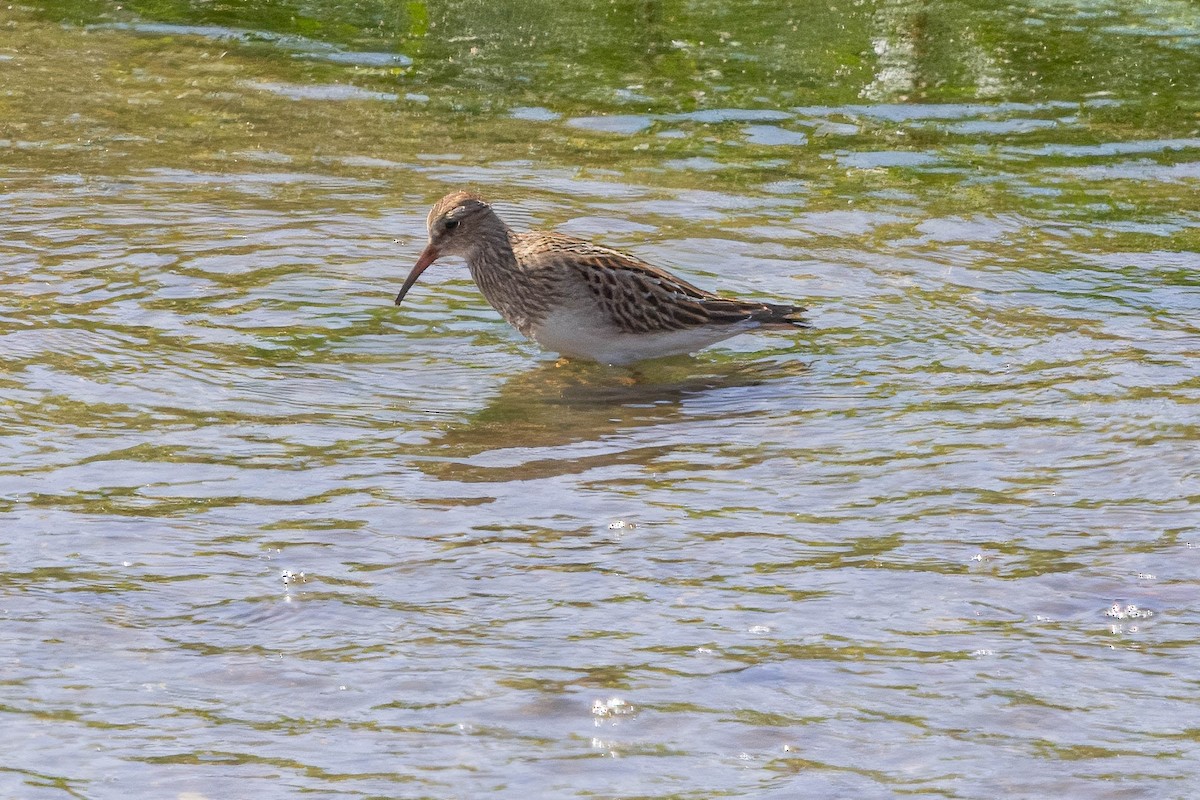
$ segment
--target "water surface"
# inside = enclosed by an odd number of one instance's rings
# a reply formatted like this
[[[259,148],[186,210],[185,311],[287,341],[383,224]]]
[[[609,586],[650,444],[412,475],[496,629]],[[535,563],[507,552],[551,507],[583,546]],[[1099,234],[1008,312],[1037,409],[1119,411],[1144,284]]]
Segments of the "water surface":
[[[1200,792],[1199,678],[1200,320],[1200,14],[1184,3],[887,3],[748,8],[707,2],[615,4],[597,13],[530,1],[515,11],[473,4],[189,4],[83,0],[15,5],[0,15],[0,507],[0,797],[715,797],[1190,798]],[[399,310],[390,301],[423,243],[428,204],[461,185],[485,192],[516,227],[549,227],[629,250],[713,290],[809,305],[812,332],[740,337],[698,355],[627,369],[555,361],[505,326],[453,262],[430,271]]]

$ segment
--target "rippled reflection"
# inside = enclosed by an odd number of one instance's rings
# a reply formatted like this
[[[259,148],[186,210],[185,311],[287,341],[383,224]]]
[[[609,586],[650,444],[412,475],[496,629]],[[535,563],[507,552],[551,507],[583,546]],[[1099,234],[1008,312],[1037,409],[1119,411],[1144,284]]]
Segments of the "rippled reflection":
[[[628,448],[628,436],[639,428],[677,424],[701,425],[754,412],[746,391],[765,383],[799,379],[807,369],[800,361],[748,363],[730,362],[701,362],[690,357],[623,369],[580,363],[546,363],[506,381],[491,402],[461,423],[449,426],[431,445],[426,454],[433,459],[424,466],[432,475],[466,481],[507,481],[549,477],[645,460],[671,452],[669,447]]]

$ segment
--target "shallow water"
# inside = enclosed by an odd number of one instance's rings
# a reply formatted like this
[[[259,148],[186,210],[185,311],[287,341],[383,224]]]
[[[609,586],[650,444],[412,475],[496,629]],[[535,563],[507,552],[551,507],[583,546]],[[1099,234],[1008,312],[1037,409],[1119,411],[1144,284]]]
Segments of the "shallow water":
[[[521,15],[473,5],[316,7],[43,2],[0,10],[0,531],[0,797],[714,797],[1189,798],[1199,793],[1200,355],[1200,16],[1188,4],[870,5],[729,11],[711,3],[614,5],[604,15],[530,3]],[[506,327],[452,262],[429,271],[400,310],[390,301],[423,243],[427,205],[463,184],[482,190],[517,227],[549,227],[627,249],[715,290],[808,304],[815,328],[797,335],[745,335],[696,356],[623,369],[554,361]]]

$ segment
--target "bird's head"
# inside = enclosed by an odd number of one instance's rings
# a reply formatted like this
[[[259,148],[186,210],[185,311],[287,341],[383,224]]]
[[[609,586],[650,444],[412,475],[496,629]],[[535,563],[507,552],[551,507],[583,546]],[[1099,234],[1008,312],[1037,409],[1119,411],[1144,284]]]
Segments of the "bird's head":
[[[429,241],[409,274],[394,302],[399,305],[420,274],[440,257],[448,255],[468,257],[484,238],[486,233],[498,223],[502,226],[491,207],[479,196],[468,192],[460,191],[446,195],[433,206],[427,218]]]

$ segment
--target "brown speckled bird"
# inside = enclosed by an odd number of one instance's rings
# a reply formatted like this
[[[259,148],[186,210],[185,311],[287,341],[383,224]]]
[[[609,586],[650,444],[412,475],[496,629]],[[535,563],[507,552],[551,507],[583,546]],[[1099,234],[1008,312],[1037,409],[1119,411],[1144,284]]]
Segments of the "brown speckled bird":
[[[427,218],[429,240],[394,301],[399,305],[422,272],[441,256],[454,255],[466,259],[471,276],[489,303],[516,329],[549,351],[608,364],[620,364],[693,352],[740,333],[756,329],[792,329],[806,327],[802,307],[720,297],[627,254],[553,232],[513,232],[480,196],[460,191],[446,195],[433,206]]]

